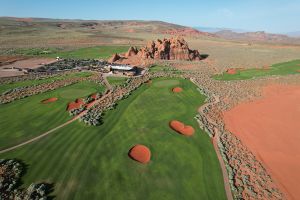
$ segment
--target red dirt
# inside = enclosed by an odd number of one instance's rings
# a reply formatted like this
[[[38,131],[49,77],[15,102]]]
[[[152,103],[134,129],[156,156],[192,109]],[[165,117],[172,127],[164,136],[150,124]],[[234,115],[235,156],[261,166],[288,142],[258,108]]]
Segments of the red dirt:
[[[224,113],[224,119],[227,129],[238,136],[241,140],[256,156],[264,165],[275,181],[288,198],[289,199],[298,199],[300,196],[299,184],[300,178],[300,144],[299,146],[300,136],[299,132],[300,128],[299,118],[300,120],[300,86],[293,86],[271,85],[263,89],[263,98],[252,102],[242,103],[231,110]]]
[[[59,99],[55,97],[51,97],[53,98],[49,98],[41,101],[44,105],[45,104],[57,101]]]
[[[232,69],[229,69],[225,72],[228,74],[232,74],[230,75],[236,74],[236,69],[234,68],[230,68]]]
[[[297,72],[300,72],[300,70],[297,70]]]
[[[186,136],[190,136],[194,134],[195,131],[193,127],[188,125],[187,126],[183,123],[179,121],[175,120],[172,120],[169,124],[170,127],[177,132],[181,134]]]
[[[72,109],[77,109],[84,105],[84,103],[82,99],[80,97],[78,100],[77,98],[75,102],[70,102],[67,107],[67,111],[74,110]]]
[[[182,91],[183,89],[179,87],[176,87],[171,90],[175,93],[183,92]]]
[[[138,144],[136,145],[130,149],[129,154],[130,158],[139,162],[145,164],[149,162],[151,157],[151,153],[148,147],[147,147],[143,145]]]
[[[97,94],[95,93],[93,94],[91,94],[91,98],[96,99]]]

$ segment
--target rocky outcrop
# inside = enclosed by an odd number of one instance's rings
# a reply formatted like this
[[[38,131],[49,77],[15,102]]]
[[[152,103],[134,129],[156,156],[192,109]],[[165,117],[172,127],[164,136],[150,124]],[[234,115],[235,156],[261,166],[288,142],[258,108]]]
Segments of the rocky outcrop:
[[[187,42],[181,37],[177,37],[175,38],[165,39],[161,40],[159,39],[155,41],[150,41],[146,46],[142,47],[141,47],[138,51],[136,47],[130,47],[127,53],[122,57],[117,54],[115,54],[109,59],[109,63],[110,62],[122,61],[124,59],[128,61],[129,60],[133,57],[141,59],[165,60],[187,60],[189,61],[200,60],[202,59],[200,54],[198,50],[193,50],[189,49]]]
[[[125,57],[128,57],[137,55],[138,51],[139,50],[135,47],[130,47],[125,55]]]
[[[108,62],[112,63],[122,58],[121,57],[119,54],[115,53],[108,61]]]

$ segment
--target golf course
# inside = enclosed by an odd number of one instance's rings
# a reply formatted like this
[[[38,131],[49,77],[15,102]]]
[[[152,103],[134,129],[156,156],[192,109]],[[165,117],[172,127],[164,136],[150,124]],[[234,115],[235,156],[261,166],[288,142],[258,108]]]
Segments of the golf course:
[[[102,126],[88,126],[78,120],[38,140],[17,149],[0,155],[1,159],[17,158],[28,166],[27,171],[22,178],[22,187],[26,187],[32,183],[39,182],[45,182],[54,184],[54,191],[50,194],[57,199],[125,199],[181,199],[216,199],[221,200],[226,198],[221,168],[215,151],[208,135],[200,129],[195,117],[197,110],[205,101],[205,97],[197,90],[197,86],[188,80],[179,78],[157,78],[148,83],[143,85],[133,92],[129,97],[118,102],[116,108],[105,112]],[[104,91],[101,87],[88,82],[83,82],[45,93],[36,95],[1,106],[1,120],[0,147],[2,148],[13,145],[44,132],[70,119],[69,114],[65,111],[65,107],[68,102],[80,97],[86,96],[97,91]],[[141,164],[129,158],[128,151],[136,144],[146,145],[151,150],[151,161],[147,164]],[[186,136],[178,133],[170,128],[168,123],[172,120],[178,120],[195,128],[195,133],[191,136]],[[58,97],[57,101],[47,104],[41,104],[40,101],[51,97]],[[172,92],[173,87],[179,87],[183,90],[177,93]]]

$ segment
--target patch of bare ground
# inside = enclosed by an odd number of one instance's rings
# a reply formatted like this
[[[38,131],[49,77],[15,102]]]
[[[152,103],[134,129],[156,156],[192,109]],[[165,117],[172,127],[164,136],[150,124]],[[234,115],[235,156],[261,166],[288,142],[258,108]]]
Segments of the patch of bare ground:
[[[300,196],[300,192],[298,189],[298,182],[300,179],[300,173],[298,169],[300,168],[300,148],[298,142],[300,138],[298,133],[300,129],[300,125],[298,122],[300,118],[300,84],[295,86],[289,85],[270,85],[263,88],[263,97],[251,102],[243,103],[224,113],[224,119],[226,128],[237,136],[256,156],[266,167],[268,171],[279,185],[282,191],[284,191],[288,199],[296,199]]]
[[[51,63],[56,62],[56,59],[50,58],[26,58],[28,59],[17,60],[9,64],[3,65],[2,64],[1,69],[6,68],[25,68],[32,69],[37,68],[43,65]]]
[[[215,62],[213,64],[216,68],[219,73],[225,71],[230,68],[252,68],[257,67],[268,66],[277,63],[284,62],[292,60],[299,59],[300,51],[300,46],[292,45],[286,45],[264,44],[258,44],[254,43],[250,45],[248,43],[229,41],[217,39],[198,39],[188,38],[187,40],[191,48],[195,49],[199,49],[201,55],[204,53],[209,55],[207,60]]]
[[[0,56],[0,77],[7,77],[25,75],[25,73],[22,69],[32,69],[37,68],[43,65],[48,64],[55,62],[56,62],[56,59],[50,58],[31,58],[20,56]]]

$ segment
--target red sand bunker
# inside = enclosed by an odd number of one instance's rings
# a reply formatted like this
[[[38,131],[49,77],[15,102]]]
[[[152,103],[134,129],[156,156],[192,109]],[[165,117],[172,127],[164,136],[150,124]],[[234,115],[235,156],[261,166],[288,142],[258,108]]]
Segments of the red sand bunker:
[[[55,97],[53,97],[51,98],[46,99],[40,102],[44,103],[42,104],[45,104],[57,101],[59,99]]]
[[[169,124],[170,127],[177,132],[181,134],[186,136],[190,136],[194,134],[195,131],[193,127],[188,125],[187,126],[183,123],[179,121],[175,120],[172,120]]]
[[[91,93],[91,98],[96,99],[97,95],[96,93],[92,94]]]
[[[67,107],[67,111],[74,110],[72,109],[77,109],[84,105],[84,103],[82,99],[80,97],[78,100],[77,98],[75,102],[70,102]]]
[[[141,163],[145,164],[149,162],[151,157],[151,153],[148,147],[147,147],[143,145],[138,144],[131,148],[129,152],[129,156],[133,159]]]
[[[177,93],[182,92],[182,88],[178,87],[176,87],[171,90],[175,93]]]
[[[230,75],[236,74],[236,69],[235,68],[231,68],[227,70],[226,71],[227,74],[232,74]]]
[[[299,143],[300,139],[300,86],[287,86],[274,85],[264,88],[264,98],[255,101],[241,104],[231,110],[224,113],[224,118],[227,129],[239,137],[242,141],[256,156],[264,165],[275,181],[277,183],[288,199],[299,199],[300,195],[299,185],[300,177],[300,147]]]

